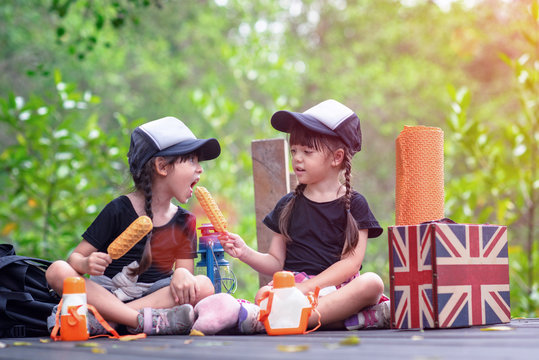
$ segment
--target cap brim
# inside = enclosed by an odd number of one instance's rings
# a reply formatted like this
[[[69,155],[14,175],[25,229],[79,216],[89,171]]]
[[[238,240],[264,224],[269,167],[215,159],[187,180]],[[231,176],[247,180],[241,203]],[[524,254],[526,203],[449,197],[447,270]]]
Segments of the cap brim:
[[[162,150],[158,152],[152,156],[171,156],[184,155],[200,149],[199,161],[211,160],[217,158],[220,154],[221,151],[219,143],[214,137],[209,139],[195,139],[185,140],[180,143],[174,145]]]
[[[302,113],[293,112],[282,110],[274,113],[271,119],[271,123],[274,128],[279,131],[289,133],[291,127],[294,122],[298,122],[305,127],[315,132],[328,135],[337,136],[337,134],[329,128],[314,117],[308,114]]]

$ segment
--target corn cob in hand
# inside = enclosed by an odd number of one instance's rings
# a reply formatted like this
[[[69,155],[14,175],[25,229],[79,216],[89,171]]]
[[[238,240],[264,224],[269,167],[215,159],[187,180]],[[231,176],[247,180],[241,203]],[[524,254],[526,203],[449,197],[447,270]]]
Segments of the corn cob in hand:
[[[107,249],[108,254],[110,255],[112,259],[118,259],[128,252],[133,246],[152,230],[153,226],[151,219],[147,216],[144,215],[139,217],[134,221],[111,243]]]
[[[195,189],[195,195],[207,216],[214,228],[218,232],[227,232],[227,222],[223,215],[218,206],[209,192],[206,188],[198,185]]]

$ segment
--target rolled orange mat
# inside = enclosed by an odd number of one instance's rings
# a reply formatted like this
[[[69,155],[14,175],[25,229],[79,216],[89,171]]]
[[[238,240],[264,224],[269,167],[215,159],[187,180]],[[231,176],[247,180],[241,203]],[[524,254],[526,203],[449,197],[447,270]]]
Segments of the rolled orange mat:
[[[404,130],[400,133],[396,140],[396,196],[395,200],[396,210],[396,225],[411,225],[444,218],[444,158],[443,149],[444,143],[443,132],[440,128],[420,126],[405,126]]]

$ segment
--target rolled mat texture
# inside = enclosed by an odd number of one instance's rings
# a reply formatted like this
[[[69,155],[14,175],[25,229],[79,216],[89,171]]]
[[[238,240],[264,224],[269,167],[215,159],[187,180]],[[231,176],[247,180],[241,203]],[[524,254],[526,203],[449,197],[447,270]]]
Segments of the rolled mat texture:
[[[444,140],[444,134],[440,128],[421,126],[406,126],[396,139],[396,196],[395,200],[396,212],[396,225],[411,225],[444,218],[444,156],[443,152]]]

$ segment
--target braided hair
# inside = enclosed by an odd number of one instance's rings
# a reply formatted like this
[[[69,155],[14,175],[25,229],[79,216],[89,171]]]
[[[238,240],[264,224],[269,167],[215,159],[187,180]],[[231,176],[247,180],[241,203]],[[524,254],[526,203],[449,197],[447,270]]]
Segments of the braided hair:
[[[346,214],[345,241],[343,256],[352,254],[358,242],[359,234],[359,230],[356,222],[350,211],[351,205],[352,188],[351,184],[352,170],[351,171],[353,154],[340,138],[322,134],[312,131],[299,124],[296,123],[291,126],[289,140],[290,145],[298,145],[310,147],[318,151],[323,151],[331,153],[339,149],[343,149],[345,154],[342,166],[344,170],[344,176],[345,194],[342,199],[344,204],[344,210]],[[279,230],[287,241],[292,241],[288,231],[290,224],[292,214],[296,199],[304,192],[306,185],[299,183],[296,187],[292,199],[282,208],[279,220]]]
[[[155,175],[156,171],[155,163],[157,158],[155,156],[146,162],[139,174],[133,173],[132,174],[135,190],[143,192],[144,198],[144,210],[146,215],[153,220],[152,199],[153,195],[152,190],[153,179]],[[132,269],[130,275],[139,275],[145,272],[150,266],[152,262],[151,243],[153,228],[152,229],[147,236],[145,247],[140,259],[138,268]],[[165,162],[165,166],[173,165],[178,161],[183,162],[188,161],[195,156],[198,156],[198,151],[187,154],[176,156],[164,156]]]

